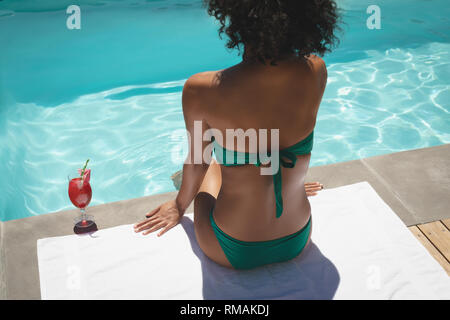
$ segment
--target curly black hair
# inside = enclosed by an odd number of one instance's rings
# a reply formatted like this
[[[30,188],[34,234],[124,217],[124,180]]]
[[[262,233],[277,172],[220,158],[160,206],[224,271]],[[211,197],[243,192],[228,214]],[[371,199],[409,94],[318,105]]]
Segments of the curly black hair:
[[[306,57],[313,53],[322,56],[333,48],[338,41],[335,34],[340,18],[335,1],[331,0],[203,0],[209,15],[213,16],[220,22],[219,37],[224,33],[228,36],[227,48],[237,48],[240,54],[244,48],[243,60],[258,60],[262,62],[269,60],[273,64],[287,56],[293,54],[300,58]]]

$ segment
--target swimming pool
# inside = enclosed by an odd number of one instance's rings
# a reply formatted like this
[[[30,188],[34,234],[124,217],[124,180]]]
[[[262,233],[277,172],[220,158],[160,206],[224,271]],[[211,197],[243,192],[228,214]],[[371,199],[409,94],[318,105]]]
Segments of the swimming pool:
[[[201,1],[177,0],[77,1],[81,8],[81,30],[69,30],[66,26],[66,8],[74,2],[64,0],[20,1],[2,0],[0,7],[0,220],[8,220],[65,209],[72,208],[67,195],[67,176],[72,169],[80,167],[87,158],[91,158],[93,198],[91,205],[175,190],[169,175],[180,169],[183,161],[184,125],[181,108],[181,91],[184,81],[193,73],[227,67],[241,61],[235,52],[228,52],[217,35],[217,26],[201,6]],[[364,0],[340,0],[339,4],[344,10],[345,31],[338,49],[325,57],[329,72],[329,81],[319,113],[311,165],[315,166],[393,152],[450,143],[450,9],[446,0],[421,1],[417,0],[376,1],[381,10],[382,30],[369,30],[366,26],[366,9],[372,2]]]

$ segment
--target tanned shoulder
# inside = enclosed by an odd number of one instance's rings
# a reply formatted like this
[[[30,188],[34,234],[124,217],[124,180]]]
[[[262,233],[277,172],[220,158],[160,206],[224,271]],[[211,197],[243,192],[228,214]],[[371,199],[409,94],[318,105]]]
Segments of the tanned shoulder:
[[[195,74],[188,78],[184,85],[183,90],[182,96],[183,110],[186,111],[194,109],[202,108],[202,101],[207,97],[209,92],[211,88],[212,78],[215,72],[203,72]]]
[[[327,81],[328,74],[325,62],[323,59],[315,55],[312,55],[311,60],[314,66],[314,69],[318,77],[321,88],[325,88]]]

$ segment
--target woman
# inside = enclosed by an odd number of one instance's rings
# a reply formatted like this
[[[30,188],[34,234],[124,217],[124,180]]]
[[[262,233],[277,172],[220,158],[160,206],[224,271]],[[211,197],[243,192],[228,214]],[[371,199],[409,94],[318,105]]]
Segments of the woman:
[[[176,199],[163,204],[147,214],[147,219],[135,225],[135,231],[146,234],[159,230],[159,236],[180,222],[181,218],[190,204],[194,199],[194,227],[199,246],[208,257],[220,265],[240,269],[247,269],[271,263],[289,260],[300,254],[309,241],[311,232],[311,210],[307,196],[320,189],[321,185],[304,183],[310,159],[316,117],[326,84],[327,73],[324,61],[312,53],[324,54],[335,41],[334,30],[338,19],[334,1],[320,0],[210,0],[205,2],[209,13],[221,23],[220,34],[224,33],[229,37],[228,48],[244,49],[242,62],[224,70],[205,72],[193,75],[185,83],[182,96],[183,111],[188,132],[194,137],[194,121],[200,121],[202,134],[212,127],[224,136],[227,129],[257,130],[267,129],[271,132],[279,128],[280,170],[272,175],[262,175],[260,157],[239,165],[232,156],[255,155],[257,151],[247,140],[244,147],[230,150],[224,147],[229,145],[227,141],[215,142],[215,154],[221,164],[205,159],[193,165],[194,144],[190,140],[189,154],[183,168],[183,180]],[[209,146],[209,141],[202,141],[201,146],[203,152]],[[224,160],[226,153],[231,156]]]

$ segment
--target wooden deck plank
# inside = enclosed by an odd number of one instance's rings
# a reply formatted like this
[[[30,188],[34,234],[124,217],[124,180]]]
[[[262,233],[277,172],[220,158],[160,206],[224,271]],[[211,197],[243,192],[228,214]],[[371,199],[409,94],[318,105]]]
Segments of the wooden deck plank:
[[[438,262],[444,269],[450,277],[450,264],[445,258],[428,239],[417,226],[410,226],[412,227],[407,227],[429,252]]]
[[[447,228],[448,229],[450,230],[450,218],[448,219],[441,220],[441,221]]]
[[[437,221],[429,223],[423,224],[417,226],[430,241],[446,259],[448,261],[450,261],[450,231],[446,227],[441,221]]]

